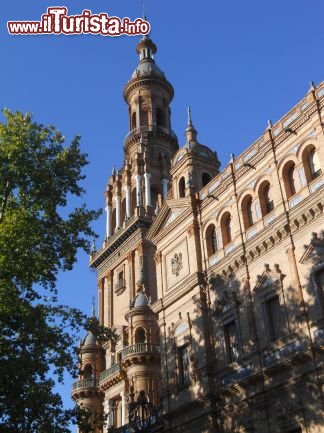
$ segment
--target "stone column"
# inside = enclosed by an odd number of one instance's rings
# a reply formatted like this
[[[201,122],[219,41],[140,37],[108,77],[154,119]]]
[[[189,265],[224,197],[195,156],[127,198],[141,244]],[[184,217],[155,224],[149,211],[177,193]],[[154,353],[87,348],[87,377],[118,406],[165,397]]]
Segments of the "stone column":
[[[150,182],[151,174],[147,173],[144,174],[145,186],[145,194],[146,206],[152,206],[151,201],[151,187]]]
[[[167,179],[163,179],[161,180],[162,186],[162,191],[163,199],[166,200],[168,189],[169,180]]]
[[[126,187],[125,185],[126,202],[126,215],[127,219],[131,217],[131,188],[128,184]]]
[[[135,180],[136,178],[136,203],[137,207],[143,206],[142,205],[142,199],[141,184],[142,176],[140,175],[136,175]]]
[[[104,412],[107,416],[107,422],[104,428],[104,433],[107,433],[110,426],[111,427],[113,424],[113,418],[112,405],[112,401],[107,399],[107,400],[104,401]]]
[[[112,236],[112,206],[107,204],[106,209],[105,207],[106,213],[106,237],[108,238]]]
[[[127,424],[127,400],[125,391],[123,391],[120,393],[121,399],[121,412],[122,422],[122,426],[126,424]]]
[[[119,229],[121,226],[121,199],[120,195],[116,195],[115,199],[116,203],[116,229]]]

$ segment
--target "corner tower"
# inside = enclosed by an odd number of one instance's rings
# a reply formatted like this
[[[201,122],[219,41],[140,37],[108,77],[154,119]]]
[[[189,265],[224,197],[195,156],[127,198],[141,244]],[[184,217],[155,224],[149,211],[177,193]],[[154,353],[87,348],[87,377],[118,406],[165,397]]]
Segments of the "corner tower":
[[[106,234],[102,247],[97,251],[93,251],[90,260],[90,267],[96,269],[98,276],[99,321],[103,325],[117,329],[119,338],[116,344],[109,342],[104,344],[105,360],[99,379],[99,388],[104,396],[103,409],[108,416],[108,426],[118,428],[128,423],[127,406],[130,398],[136,398],[142,389],[154,404],[158,406],[161,386],[160,373],[160,349],[157,319],[150,306],[157,298],[156,279],[154,257],[155,247],[145,239],[156,213],[166,198],[171,184],[170,168],[172,159],[178,148],[178,141],[171,128],[170,105],[174,93],[173,88],[155,62],[154,55],[158,49],[149,37],[145,36],[139,42],[136,50],[139,56],[139,63],[125,87],[124,96],[129,112],[129,131],[124,142],[124,164],[118,169],[114,168],[105,190],[106,210]]]

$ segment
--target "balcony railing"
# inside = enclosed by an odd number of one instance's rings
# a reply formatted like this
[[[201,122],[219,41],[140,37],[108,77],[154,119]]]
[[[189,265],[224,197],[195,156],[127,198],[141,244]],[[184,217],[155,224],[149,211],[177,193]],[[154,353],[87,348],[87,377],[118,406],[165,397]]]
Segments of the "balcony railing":
[[[126,136],[124,141],[125,143],[131,138],[136,135],[140,134],[144,132],[162,132],[171,136],[176,140],[177,140],[177,136],[176,135],[173,131],[161,126],[155,125],[150,125],[148,126],[142,126],[141,128],[137,128],[130,131]]]
[[[86,379],[80,380],[74,383],[72,387],[73,392],[74,391],[80,389],[90,388],[94,388],[98,386],[100,380],[92,378],[90,379]]]
[[[118,363],[116,364],[115,364],[111,367],[104,371],[100,374],[100,379],[99,377],[100,382],[101,382],[114,375],[120,372],[120,364]]]
[[[121,353],[121,358],[124,358],[131,354],[152,353],[160,353],[160,346],[146,343],[137,343],[137,344],[125,348],[121,350],[120,355]]]

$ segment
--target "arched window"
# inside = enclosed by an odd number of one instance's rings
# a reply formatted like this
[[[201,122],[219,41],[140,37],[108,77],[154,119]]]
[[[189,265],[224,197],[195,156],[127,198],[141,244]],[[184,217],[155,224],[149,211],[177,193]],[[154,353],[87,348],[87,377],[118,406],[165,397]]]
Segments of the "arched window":
[[[179,196],[180,198],[184,198],[185,196],[185,178],[183,177],[182,176],[179,182]]]
[[[294,161],[288,161],[284,167],[283,172],[283,179],[287,198],[289,198],[295,194],[297,190],[299,185],[298,184],[297,172]]]
[[[315,146],[311,145],[310,145],[303,151],[302,158],[304,168],[307,181],[309,183],[316,178],[321,175],[322,172],[320,166],[318,155]]]
[[[223,246],[225,246],[231,242],[232,240],[232,235],[231,220],[231,216],[229,212],[225,212],[222,217],[221,220],[221,229],[223,242]]]
[[[262,216],[264,217],[274,209],[274,205],[272,195],[272,190],[268,181],[265,181],[260,185],[258,193],[261,211]]]
[[[131,127],[132,131],[134,129],[136,129],[136,113],[135,111],[132,115],[131,120]]]
[[[203,187],[209,183],[211,179],[211,176],[207,173],[203,173],[202,176],[202,185]]]
[[[242,204],[242,214],[243,218],[244,228],[247,229],[253,225],[254,223],[253,218],[252,203],[252,196],[250,195],[248,195],[243,199]]]
[[[146,341],[146,333],[144,329],[145,328],[140,327],[136,329],[135,334],[135,343],[145,343]]]
[[[215,226],[212,224],[207,228],[206,232],[206,236],[207,252],[208,257],[209,257],[216,253],[217,249],[218,249],[217,242],[217,238]]]
[[[84,379],[89,379],[94,377],[93,370],[93,369],[92,365],[88,364],[84,367],[83,371],[83,375]]]
[[[161,108],[157,108],[156,113],[156,117],[157,125],[159,126],[163,126],[161,127],[165,126],[164,115],[163,110]]]

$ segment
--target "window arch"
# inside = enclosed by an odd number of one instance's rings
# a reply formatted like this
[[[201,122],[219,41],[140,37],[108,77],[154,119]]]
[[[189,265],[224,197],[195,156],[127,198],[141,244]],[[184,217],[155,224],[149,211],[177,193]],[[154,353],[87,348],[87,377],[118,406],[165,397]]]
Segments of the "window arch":
[[[146,341],[146,333],[144,328],[140,327],[136,329],[135,334],[135,343],[145,343]]]
[[[225,212],[222,217],[221,220],[221,230],[222,234],[223,246],[225,246],[231,242],[232,240],[232,234],[231,219],[231,215],[229,212]]]
[[[254,223],[254,219],[252,207],[253,202],[252,197],[251,195],[247,195],[242,201],[241,207],[242,211],[243,220],[244,228],[247,229],[253,225]]]
[[[179,187],[179,196],[180,198],[184,198],[185,196],[185,178],[183,177],[182,176],[179,182],[178,189]]]
[[[262,217],[266,216],[269,213],[273,210],[274,210],[274,204],[272,194],[272,189],[269,181],[263,181],[260,186],[258,193],[261,211]]]
[[[295,164],[293,161],[288,161],[285,165],[283,169],[283,179],[287,198],[289,198],[295,194],[297,194],[296,193],[298,189],[298,183],[297,172]]]
[[[93,368],[91,364],[88,364],[84,366],[83,371],[83,375],[84,379],[90,379],[94,377],[94,375]]]
[[[321,175],[322,171],[321,172],[320,164],[318,156],[318,154],[314,145],[310,145],[305,148],[302,155],[302,159],[306,177],[308,183],[309,183],[316,178]]]
[[[217,249],[218,249],[217,240],[216,230],[214,224],[210,224],[212,225],[209,225],[206,231],[206,238],[207,252],[207,256],[209,257],[216,253]]]
[[[208,173],[204,172],[202,175],[202,185],[203,187],[209,183],[211,179],[211,177]]]

